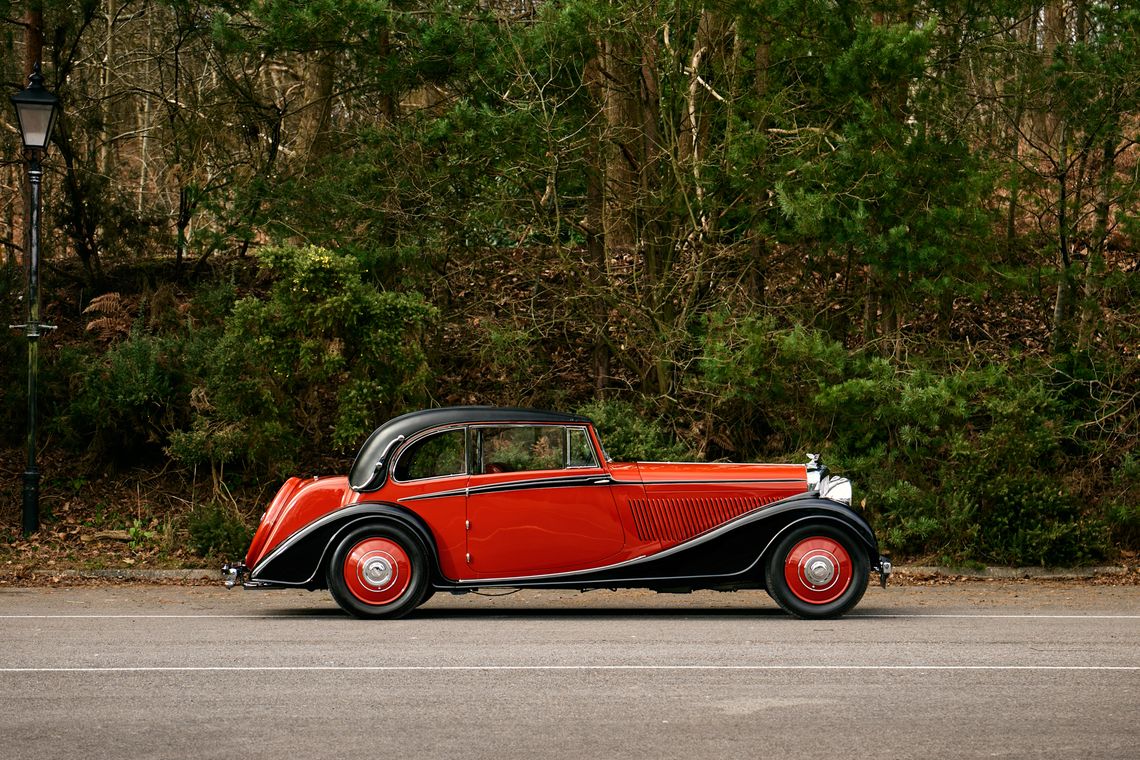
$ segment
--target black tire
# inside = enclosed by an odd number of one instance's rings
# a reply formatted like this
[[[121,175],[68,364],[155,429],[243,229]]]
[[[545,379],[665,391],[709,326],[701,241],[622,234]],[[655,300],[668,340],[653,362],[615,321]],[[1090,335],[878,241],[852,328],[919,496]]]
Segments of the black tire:
[[[855,607],[865,593],[869,580],[869,564],[865,547],[850,532],[837,525],[823,524],[810,524],[795,528],[782,537],[768,556],[765,567],[767,591],[783,610],[797,617],[807,619],[835,618],[843,615]]]
[[[399,525],[368,525],[354,529],[342,538],[333,553],[326,569],[326,577],[330,594],[340,607],[353,616],[366,619],[390,619],[402,617],[416,608],[429,590],[428,567],[422,545],[416,537]]]

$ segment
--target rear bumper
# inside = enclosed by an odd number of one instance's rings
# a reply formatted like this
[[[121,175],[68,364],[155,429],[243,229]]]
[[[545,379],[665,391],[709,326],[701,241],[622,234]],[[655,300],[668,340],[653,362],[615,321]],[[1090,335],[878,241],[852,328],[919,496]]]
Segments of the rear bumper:
[[[242,562],[227,563],[222,566],[223,581],[226,588],[232,588],[239,585],[246,589],[265,589],[282,587],[278,584],[250,579],[250,569]]]
[[[245,580],[249,574],[249,568],[242,562],[226,563],[221,568],[225,587],[231,588],[237,585],[244,585]]]

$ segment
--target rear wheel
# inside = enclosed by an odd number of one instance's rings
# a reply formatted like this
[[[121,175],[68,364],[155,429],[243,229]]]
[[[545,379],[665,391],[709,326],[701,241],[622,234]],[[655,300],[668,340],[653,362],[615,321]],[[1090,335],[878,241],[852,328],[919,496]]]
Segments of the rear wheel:
[[[869,568],[866,553],[849,532],[836,525],[805,525],[793,530],[781,539],[768,559],[766,580],[768,593],[787,612],[800,618],[828,618],[841,616],[854,607],[862,597],[868,584]]]
[[[335,601],[349,614],[362,618],[396,618],[404,616],[420,604],[428,589],[427,566],[419,541],[406,530],[394,525],[372,525],[355,529],[345,536],[334,551],[327,569],[328,588]]]

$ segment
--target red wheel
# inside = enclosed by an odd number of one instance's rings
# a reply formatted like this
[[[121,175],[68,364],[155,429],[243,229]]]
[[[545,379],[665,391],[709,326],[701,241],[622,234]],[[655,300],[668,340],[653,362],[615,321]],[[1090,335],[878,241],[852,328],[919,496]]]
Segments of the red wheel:
[[[866,591],[869,575],[867,552],[849,532],[838,525],[816,524],[796,528],[785,534],[768,557],[766,581],[769,594],[785,611],[802,618],[823,618],[840,616],[855,606]]]
[[[428,590],[427,568],[420,542],[406,530],[394,525],[372,525],[353,530],[341,540],[333,554],[327,569],[328,587],[332,596],[344,610],[355,616],[365,618],[392,618],[404,616],[419,604]]]
[[[802,601],[813,604],[825,604],[839,598],[851,584],[853,571],[851,558],[844,546],[830,537],[814,536],[798,542],[786,556],[784,562],[784,575],[790,591]]]
[[[397,599],[409,586],[412,572],[410,559],[402,546],[388,538],[380,537],[370,537],[359,542],[347,552],[342,570],[348,591],[364,604],[379,605],[388,604]]]

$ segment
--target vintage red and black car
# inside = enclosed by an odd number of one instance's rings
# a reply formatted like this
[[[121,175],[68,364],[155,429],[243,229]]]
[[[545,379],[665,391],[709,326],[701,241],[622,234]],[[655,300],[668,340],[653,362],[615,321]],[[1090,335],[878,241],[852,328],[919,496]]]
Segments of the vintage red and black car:
[[[588,417],[527,409],[455,406],[410,413],[387,422],[366,439],[346,477],[291,478],[282,486],[264,513],[244,561],[223,567],[227,585],[251,588],[327,588],[343,610],[362,618],[394,618],[406,615],[437,592],[461,593],[492,587],[581,589],[647,588],[664,591],[765,589],[785,611],[803,618],[838,617],[857,605],[874,570],[884,585],[891,570],[866,519],[852,507],[850,482],[830,475],[813,455],[807,464],[625,463],[610,461]]]

